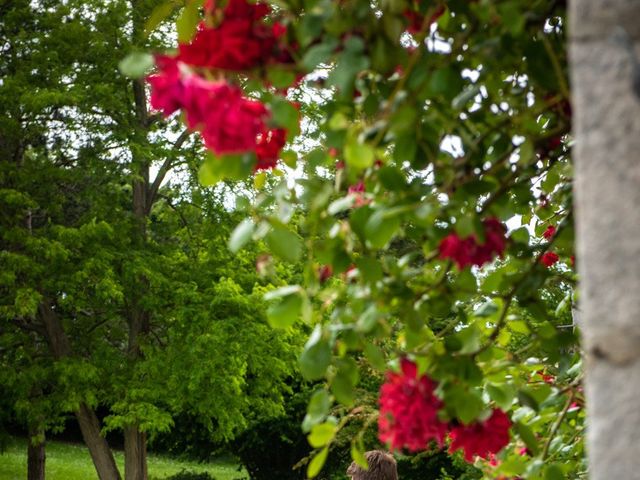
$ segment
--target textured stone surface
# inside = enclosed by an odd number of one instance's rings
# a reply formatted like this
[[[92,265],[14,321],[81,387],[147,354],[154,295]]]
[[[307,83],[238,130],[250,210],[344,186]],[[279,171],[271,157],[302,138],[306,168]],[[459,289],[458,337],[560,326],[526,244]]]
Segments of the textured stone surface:
[[[587,357],[586,387],[588,416],[588,446],[591,480],[601,480],[613,478],[640,479],[640,102],[631,89],[631,62],[629,54],[615,39],[616,27],[623,26],[635,39],[640,39],[640,0],[573,0],[570,9],[570,61],[573,98],[576,176],[575,180],[578,267],[581,278],[581,321]]]

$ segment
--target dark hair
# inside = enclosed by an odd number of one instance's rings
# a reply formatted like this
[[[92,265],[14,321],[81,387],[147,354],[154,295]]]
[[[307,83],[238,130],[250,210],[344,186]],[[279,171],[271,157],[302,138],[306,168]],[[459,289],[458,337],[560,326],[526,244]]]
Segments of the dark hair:
[[[354,462],[347,468],[347,475],[351,476],[353,480],[398,480],[397,468],[396,461],[392,455],[380,450],[374,450],[365,453],[369,468],[366,470],[363,469]]]

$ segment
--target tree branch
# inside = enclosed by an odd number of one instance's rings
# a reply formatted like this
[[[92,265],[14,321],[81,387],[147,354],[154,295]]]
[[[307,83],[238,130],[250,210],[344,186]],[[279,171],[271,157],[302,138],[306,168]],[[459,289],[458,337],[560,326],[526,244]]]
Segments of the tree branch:
[[[153,182],[149,188],[149,191],[147,197],[147,213],[150,211],[152,206],[156,199],[159,188],[166,175],[173,165],[174,158],[171,154],[165,160],[161,166]],[[182,131],[182,133],[174,143],[173,148],[175,150],[179,149],[185,142],[192,133],[188,130]]]

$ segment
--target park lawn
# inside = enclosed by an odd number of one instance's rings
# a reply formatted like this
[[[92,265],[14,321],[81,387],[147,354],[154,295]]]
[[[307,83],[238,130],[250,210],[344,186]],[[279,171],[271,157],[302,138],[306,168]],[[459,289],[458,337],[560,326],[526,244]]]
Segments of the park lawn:
[[[84,445],[52,441],[47,443],[46,452],[46,480],[87,480],[98,479],[87,449]],[[148,458],[149,480],[160,480],[179,472],[184,469],[195,472],[208,472],[216,480],[232,480],[248,478],[244,470],[238,471],[238,465],[229,460],[221,460],[208,463],[201,463],[178,460],[167,457],[150,454]],[[0,480],[24,480],[26,476],[26,439],[13,439],[6,451],[0,454]],[[124,457],[122,451],[115,451],[116,461],[122,474],[124,471]]]

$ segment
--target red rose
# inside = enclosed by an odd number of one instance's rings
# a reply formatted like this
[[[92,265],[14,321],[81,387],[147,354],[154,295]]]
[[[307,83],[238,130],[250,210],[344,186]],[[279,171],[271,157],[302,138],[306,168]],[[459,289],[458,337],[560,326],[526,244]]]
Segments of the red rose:
[[[333,271],[331,266],[329,265],[325,265],[320,268],[318,273],[319,275],[319,279],[320,283],[324,283],[333,275]]]
[[[254,21],[258,21],[265,17],[269,13],[270,9],[269,5],[262,3],[250,3],[245,0],[229,0],[224,10],[224,19],[236,19],[240,18],[245,19],[249,19]]]
[[[196,75],[190,75],[184,78],[183,108],[185,112],[186,123],[190,129],[197,130],[203,130],[209,122],[216,121],[212,115],[212,109],[216,108],[225,98],[237,95],[234,88],[223,81],[215,82],[208,81]]]
[[[259,134],[256,147],[256,151],[257,161],[256,170],[267,169],[274,168],[280,155],[282,149],[286,143],[286,130],[281,128],[265,130]]]
[[[559,257],[556,253],[552,252],[545,252],[540,259],[541,262],[544,266],[548,268],[555,264],[559,259]]]
[[[480,266],[491,261],[496,255],[501,256],[506,248],[505,228],[500,221],[494,218],[488,218],[483,221],[485,232],[485,242],[479,244],[474,234],[462,240],[456,233],[452,233],[447,236],[439,244],[440,258],[449,258],[455,261],[460,269],[462,269],[469,265],[475,265]]]
[[[544,231],[543,236],[545,239],[549,239],[553,237],[554,236],[557,228],[551,225]]]
[[[365,192],[365,186],[364,182],[361,180],[356,183],[356,184],[349,186],[348,191],[349,194],[359,194]]]
[[[179,57],[181,61],[191,65],[235,71],[248,70],[267,63],[271,59],[277,39],[283,36],[286,31],[282,25],[276,24],[270,27],[263,23],[262,19],[270,12],[268,5],[261,3],[252,4],[244,0],[231,0],[224,9],[222,21],[216,27],[208,27],[205,22],[201,22],[195,36],[189,44],[179,44]],[[215,10],[215,4],[208,6],[210,12]]]
[[[147,76],[147,81],[151,86],[151,92],[150,101],[151,107],[157,110],[161,110],[166,117],[183,107],[183,102],[184,86],[181,79],[177,60],[173,57],[158,54],[155,58],[155,62],[159,69],[159,73]]]
[[[233,153],[256,150],[258,136],[264,129],[264,120],[268,113],[266,107],[259,101],[243,98],[239,88],[227,85],[224,92],[220,91],[208,104],[208,108],[202,134],[206,146],[218,154]]]
[[[416,364],[404,358],[401,363],[401,373],[388,372],[386,381],[381,387],[379,400],[380,410],[378,425],[379,429],[379,438],[381,442],[388,443],[391,449],[401,449],[405,447],[411,451],[425,450],[432,439],[442,446],[447,430],[447,424],[442,422],[438,418],[438,411],[442,406],[441,400],[435,396],[434,391],[436,384],[426,375],[418,376]]]
[[[269,35],[257,35],[252,20],[239,18],[229,20],[225,19],[217,28],[211,28],[202,23],[190,44],[179,44],[179,57],[181,61],[190,65],[236,71],[249,70],[261,64],[273,45],[273,37],[268,39]]]
[[[463,449],[465,459],[469,462],[473,462],[474,456],[479,456],[485,459],[489,458],[491,454],[497,453],[509,443],[510,439],[509,430],[511,426],[511,422],[508,416],[501,409],[495,409],[492,414],[487,420],[480,422],[475,422],[467,426],[461,425],[452,428],[450,434],[451,442],[449,451],[453,452],[459,449]]]

